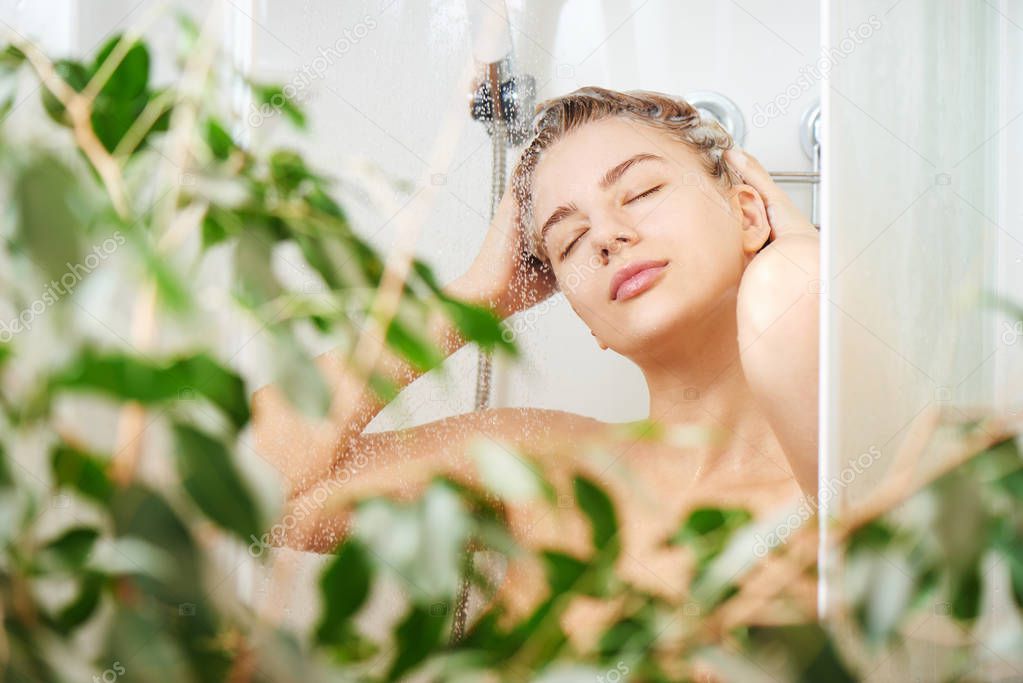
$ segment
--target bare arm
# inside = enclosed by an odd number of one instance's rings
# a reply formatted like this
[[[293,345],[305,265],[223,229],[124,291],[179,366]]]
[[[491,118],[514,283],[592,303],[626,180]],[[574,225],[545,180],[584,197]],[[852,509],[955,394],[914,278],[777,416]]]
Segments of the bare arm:
[[[256,391],[252,398],[253,428],[257,452],[284,475],[289,498],[297,495],[325,476],[340,457],[351,448],[364,429],[386,405],[362,379],[358,373],[345,366],[344,355],[340,350],[330,350],[314,359],[333,395],[340,394],[346,398],[344,402],[332,406],[330,414],[318,422],[307,417],[294,408],[280,389],[274,385],[267,385]],[[377,370],[402,391],[423,373],[384,345]],[[435,316],[429,328],[428,337],[446,358],[463,346],[467,341],[449,321]],[[445,293],[457,299],[482,305],[490,305],[490,299],[466,275],[444,287]]]
[[[314,422],[296,411],[277,387],[270,385],[259,389],[252,397],[253,427],[257,451],[283,474],[289,499],[299,495],[329,474],[334,466],[360,447],[363,430],[385,406],[357,372],[345,365],[344,353],[331,351],[315,359],[332,393],[345,397],[344,401],[335,403],[326,419]],[[549,296],[554,288],[553,274],[520,257],[523,247],[515,219],[515,208],[511,193],[506,191],[478,255],[464,275],[444,287],[445,293],[454,298],[490,308],[502,319]],[[421,375],[417,369],[384,346],[377,369],[401,391]],[[462,347],[467,340],[439,313],[428,326],[427,335],[445,357]]]
[[[774,181],[756,159],[747,155],[745,161],[730,149],[725,156],[764,199],[772,229],[773,241],[754,257],[743,276],[739,291],[737,308],[741,361],[744,373],[778,440],[800,487],[809,495],[817,495],[818,451],[819,295],[821,288],[819,268],[819,233]]]

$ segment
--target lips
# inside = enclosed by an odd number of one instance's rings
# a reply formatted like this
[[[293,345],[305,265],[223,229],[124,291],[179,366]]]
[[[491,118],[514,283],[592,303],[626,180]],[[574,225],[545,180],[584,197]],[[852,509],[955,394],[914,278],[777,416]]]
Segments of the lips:
[[[641,291],[652,279],[657,274],[653,272],[647,273],[643,272],[653,269],[661,270],[669,261],[663,260],[647,260],[637,261],[626,265],[616,272],[612,278],[609,288],[610,300],[618,300],[621,292],[623,299]],[[623,285],[627,285],[624,292],[622,291]],[[636,277],[635,281],[629,281]]]

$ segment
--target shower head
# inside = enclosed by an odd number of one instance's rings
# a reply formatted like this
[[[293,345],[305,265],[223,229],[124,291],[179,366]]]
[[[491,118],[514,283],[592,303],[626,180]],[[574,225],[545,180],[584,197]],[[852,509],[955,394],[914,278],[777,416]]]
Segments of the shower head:
[[[480,71],[469,95],[471,117],[484,123],[489,134],[501,133],[509,146],[521,145],[528,139],[535,96],[535,80],[530,74],[514,74],[512,46],[506,3],[502,0],[466,0],[470,24],[473,56]]]
[[[481,65],[500,62],[511,54],[512,46],[506,3],[502,0],[486,2],[482,0],[466,0],[470,26],[473,56]]]

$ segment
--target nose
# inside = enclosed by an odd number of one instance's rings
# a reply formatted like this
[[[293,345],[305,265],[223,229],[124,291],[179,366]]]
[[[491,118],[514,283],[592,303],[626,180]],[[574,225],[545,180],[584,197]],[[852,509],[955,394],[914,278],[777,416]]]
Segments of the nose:
[[[621,249],[624,244],[634,244],[638,239],[638,233],[632,228],[619,224],[609,231],[608,235],[603,237],[597,242],[598,252],[602,261],[606,264],[609,260],[611,254],[616,253]]]

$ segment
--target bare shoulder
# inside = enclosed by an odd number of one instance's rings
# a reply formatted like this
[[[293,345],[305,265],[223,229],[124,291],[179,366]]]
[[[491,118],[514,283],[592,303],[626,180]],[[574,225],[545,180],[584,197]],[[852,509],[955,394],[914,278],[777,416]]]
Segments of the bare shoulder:
[[[820,291],[820,279],[819,256],[820,242],[818,234],[789,234],[775,240],[754,257],[743,274],[738,293],[737,310],[740,344],[744,341],[751,342],[796,307],[798,316],[809,305],[816,305],[815,295]]]
[[[740,284],[737,305],[737,325],[742,369],[788,460],[793,473],[805,491],[815,491],[817,472],[816,462],[818,401],[820,276],[819,271],[819,237],[815,234],[791,234],[783,236],[767,247],[750,262]]]

